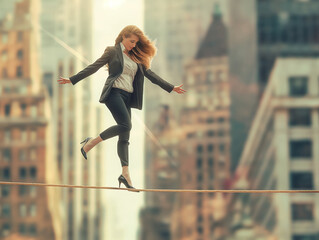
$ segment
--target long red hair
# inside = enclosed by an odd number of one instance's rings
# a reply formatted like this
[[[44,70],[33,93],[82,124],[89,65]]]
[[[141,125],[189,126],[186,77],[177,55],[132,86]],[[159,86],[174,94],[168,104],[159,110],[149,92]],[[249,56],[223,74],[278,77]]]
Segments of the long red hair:
[[[136,35],[139,39],[139,40],[136,45],[133,49],[129,51],[129,55],[130,55],[134,62],[142,64],[147,68],[145,69],[149,69],[151,64],[152,58],[156,55],[157,49],[155,46],[155,42],[152,42],[137,26],[133,25],[128,25],[121,31],[115,41],[115,45],[120,43],[123,39],[123,35],[126,37],[130,37],[132,33],[133,34]]]

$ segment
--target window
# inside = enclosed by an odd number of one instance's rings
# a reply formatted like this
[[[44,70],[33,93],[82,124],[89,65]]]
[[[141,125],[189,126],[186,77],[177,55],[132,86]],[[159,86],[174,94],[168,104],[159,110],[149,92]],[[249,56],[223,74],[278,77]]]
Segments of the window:
[[[1,235],[4,236],[8,236],[9,235],[11,230],[11,226],[10,223],[3,223],[2,228]]]
[[[195,133],[188,133],[187,136],[187,138],[194,138],[195,137]]]
[[[209,72],[208,70],[206,78],[207,83],[212,83],[213,81],[213,74],[210,70]]]
[[[23,50],[19,49],[21,50],[18,50],[17,54],[17,58],[21,60],[23,59]]]
[[[36,179],[37,175],[37,171],[36,167],[31,167],[30,170],[30,176],[32,179]]]
[[[212,118],[207,118],[206,122],[207,120],[207,123],[213,123],[214,121],[214,119]]]
[[[5,116],[10,116],[11,109],[11,105],[10,104],[6,104],[5,107]]]
[[[26,195],[28,187],[27,189],[27,186],[22,186],[24,185],[20,186],[19,187],[19,196],[23,196]]]
[[[8,57],[7,50],[3,50],[1,56],[1,60],[4,61],[2,62],[7,61]]]
[[[197,219],[198,224],[199,223],[203,222],[203,218],[202,214],[199,213]]]
[[[0,197],[8,197],[10,194],[10,186],[6,185],[2,185],[0,188],[1,192],[0,190]]]
[[[198,183],[201,183],[203,179],[203,177],[201,173],[198,173],[197,178]]]
[[[211,153],[212,153],[214,148],[213,144],[209,144],[207,147],[208,152]]]
[[[290,158],[302,158],[300,157],[307,158],[311,158],[312,156],[312,141],[310,140],[294,140],[290,141]]]
[[[213,158],[208,158],[208,161],[209,167],[213,167]]]
[[[32,217],[36,216],[37,209],[36,204],[31,204],[30,207],[30,216]]]
[[[290,109],[289,112],[290,121],[289,122],[290,126],[310,126],[311,124],[311,110],[309,109]]]
[[[22,203],[23,204],[19,204],[19,216],[22,217],[26,217],[27,213],[27,209],[26,204]]]
[[[0,214],[4,217],[10,217],[11,213],[11,208],[9,204],[3,204],[2,207],[2,214]]]
[[[225,133],[223,130],[219,130],[218,132],[218,136],[221,137],[222,137],[226,134]]]
[[[22,116],[26,116],[27,114],[26,113],[26,109],[27,105],[23,103],[21,104],[20,104],[22,115]]]
[[[30,186],[29,190],[30,188],[30,196],[32,197],[36,197],[36,193],[37,189],[35,186]]]
[[[21,167],[19,170],[19,178],[21,179],[25,179],[27,174],[26,169],[25,167]]]
[[[308,78],[306,77],[290,77],[289,80],[290,92],[290,96],[296,96],[294,97],[303,96],[307,95],[308,89]]]
[[[224,153],[225,149],[225,144],[221,144],[220,143],[219,148],[220,153]]]
[[[3,179],[6,180],[10,180],[11,175],[10,172],[11,174],[10,169],[9,167],[5,167],[3,170]]]
[[[11,149],[9,148],[5,148],[3,151],[3,160],[7,162],[11,161]]]
[[[314,210],[314,205],[311,203],[293,203],[292,206],[292,216],[293,220],[313,220],[314,218],[313,214]]]
[[[37,229],[35,224],[31,224],[29,230],[30,235],[35,236],[37,235]]]
[[[208,132],[207,130],[207,136],[209,137],[213,137],[214,135],[214,131],[213,130],[209,130]]]
[[[26,142],[27,140],[27,133],[25,129],[20,129],[21,139],[22,142]]]
[[[26,233],[26,225],[22,223],[20,224],[19,225],[19,232],[21,235],[25,235]]]
[[[290,174],[290,185],[291,189],[297,189],[295,190],[301,189],[305,189],[312,190],[313,188],[313,174],[310,172],[294,172]]]
[[[316,235],[310,235],[306,234],[308,235],[295,235],[293,236],[293,240],[316,240],[318,239]]]
[[[221,123],[225,122],[225,119],[223,117],[219,117],[221,118],[218,118],[218,122]]]
[[[200,154],[203,152],[203,146],[202,145],[198,145],[197,148],[197,153]]]
[[[31,106],[31,115],[32,117],[36,117],[37,115],[37,106]]]
[[[16,69],[16,77],[18,77],[18,78],[23,76],[22,71],[22,66],[18,66]]]
[[[22,161],[26,161],[26,150],[20,150],[19,153],[19,160]]]

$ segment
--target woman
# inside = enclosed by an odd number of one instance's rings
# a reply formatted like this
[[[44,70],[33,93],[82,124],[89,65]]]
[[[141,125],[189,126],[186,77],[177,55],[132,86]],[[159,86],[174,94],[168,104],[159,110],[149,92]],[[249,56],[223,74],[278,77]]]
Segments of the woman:
[[[118,177],[119,187],[123,182],[127,188],[133,188],[129,173],[128,164],[128,151],[129,139],[131,127],[131,108],[142,109],[144,76],[145,76],[153,83],[158,85],[168,92],[174,91],[180,94],[186,92],[181,86],[174,86],[161,78],[150,70],[151,59],[155,56],[157,50],[153,42],[150,41],[139,28],[133,25],[128,25],[119,34],[115,42],[115,46],[107,47],[101,57],[78,73],[69,78],[60,77],[58,81],[61,84],[71,83],[74,84],[94,73],[105,64],[108,68],[109,74],[101,94],[99,102],[104,103],[108,108],[112,114],[117,124],[107,129],[94,138],[89,137],[82,141],[83,145],[80,151],[87,160],[87,154],[94,146],[102,141],[115,136],[119,136],[117,147],[117,151],[122,165],[122,174]]]

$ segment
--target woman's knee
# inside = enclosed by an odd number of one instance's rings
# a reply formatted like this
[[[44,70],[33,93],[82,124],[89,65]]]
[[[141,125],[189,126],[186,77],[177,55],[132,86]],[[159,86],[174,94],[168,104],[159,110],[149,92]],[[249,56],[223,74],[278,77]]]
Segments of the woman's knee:
[[[127,122],[120,125],[126,130],[124,131],[129,132],[132,128],[132,123],[131,122]]]

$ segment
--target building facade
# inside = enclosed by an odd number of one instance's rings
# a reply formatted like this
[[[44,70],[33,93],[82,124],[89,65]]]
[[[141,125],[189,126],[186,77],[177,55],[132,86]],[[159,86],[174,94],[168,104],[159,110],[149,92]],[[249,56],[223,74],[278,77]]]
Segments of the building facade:
[[[180,112],[176,112],[168,105],[163,105],[159,119],[154,129],[162,148],[155,145],[148,150],[152,151],[153,157],[149,163],[146,177],[149,186],[156,188],[209,189],[222,189],[226,180],[230,175],[230,149],[231,145],[230,136],[230,107],[231,103],[230,96],[230,90],[227,41],[227,29],[223,21],[222,15],[218,5],[216,5],[211,21],[204,38],[199,46],[194,58],[185,65],[184,87],[189,90],[185,95]],[[156,193],[148,194],[147,203],[148,207],[144,210],[145,226],[144,235],[156,239],[207,239],[212,236],[216,239],[222,238],[225,234],[226,229],[223,221],[225,213],[224,196],[198,193],[170,194],[165,195]]]
[[[52,124],[51,120],[52,114],[48,93],[41,83],[37,49],[39,36],[38,32],[28,20],[37,21],[39,16],[39,1],[31,0],[23,0],[15,4],[12,13],[0,21],[0,52],[1,56],[0,73],[0,137],[1,141],[0,152],[0,181],[59,183],[58,171],[53,157],[54,151],[52,147]],[[1,239],[62,239],[61,216],[60,206],[61,196],[60,189],[29,186],[16,186],[0,185],[0,233]]]
[[[263,87],[266,83],[269,77],[274,63],[277,57],[290,56],[299,56],[310,57],[319,55],[319,15],[317,10],[319,7],[319,2],[315,1],[305,1],[301,0],[293,1],[286,0],[276,1],[268,1],[256,0],[258,48],[258,59],[259,65],[258,72],[260,85]]]
[[[310,189],[317,189],[319,184],[318,173],[319,166],[317,160],[319,152],[318,145],[319,138],[318,133],[318,111],[317,106],[319,90],[318,73],[318,58],[278,58],[275,63],[272,71],[262,100],[251,129],[241,157],[239,167],[247,169],[247,179],[249,183],[249,189],[289,189],[293,190]],[[246,204],[250,206],[253,221],[280,239],[317,239],[319,235],[318,222],[319,205],[318,197],[314,194],[299,194],[251,194]]]
[[[179,127],[185,136],[179,140],[180,148],[179,155],[180,189],[223,189],[226,181],[230,176],[230,150],[231,146],[230,127],[230,120],[231,116],[230,107],[231,103],[230,94],[229,67],[228,59],[227,30],[218,6],[216,6],[213,15],[211,24],[208,29],[204,39],[200,45],[193,61],[189,62],[185,68],[186,75],[185,88],[189,90],[185,98],[184,107],[181,112]],[[173,239],[217,239],[221,239],[225,236],[226,226],[223,220],[226,213],[226,202],[222,194],[192,193],[187,193],[177,196],[172,223],[174,227],[172,229]]]
[[[92,33],[93,0],[87,1],[74,0],[70,1],[62,0],[42,0],[42,8],[40,25],[41,35],[41,58],[42,80],[49,91],[51,98],[51,104],[54,112],[53,121],[54,126],[53,137],[60,176],[62,184],[79,185],[102,185],[103,176],[101,172],[104,168],[103,163],[105,162],[103,149],[99,146],[90,151],[89,156],[90,161],[85,161],[80,151],[80,142],[88,136],[97,136],[102,129],[101,124],[104,116],[101,112],[101,105],[92,102],[91,89],[91,82],[89,77],[75,86],[71,85],[59,85],[56,80],[61,76],[69,77],[81,70],[92,62]],[[82,189],[63,189],[62,203],[65,215],[62,222],[64,239],[103,239],[104,220],[101,212],[105,207],[101,194],[94,190]],[[61,14],[57,16],[51,13],[53,9]]]

